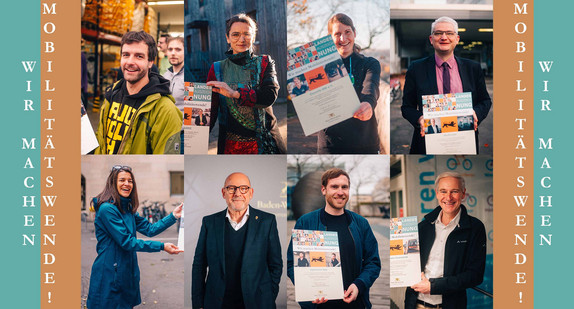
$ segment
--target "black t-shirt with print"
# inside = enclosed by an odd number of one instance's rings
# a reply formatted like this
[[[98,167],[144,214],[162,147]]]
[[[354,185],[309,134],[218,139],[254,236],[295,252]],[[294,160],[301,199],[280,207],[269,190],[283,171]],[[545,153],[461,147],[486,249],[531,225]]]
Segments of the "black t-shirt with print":
[[[145,100],[145,97],[136,95],[129,95],[125,81],[119,85],[118,91],[113,93],[110,103],[110,107],[108,113],[106,121],[107,121],[106,141],[108,154],[114,154],[118,153],[121,142],[126,134],[135,115],[138,109]]]

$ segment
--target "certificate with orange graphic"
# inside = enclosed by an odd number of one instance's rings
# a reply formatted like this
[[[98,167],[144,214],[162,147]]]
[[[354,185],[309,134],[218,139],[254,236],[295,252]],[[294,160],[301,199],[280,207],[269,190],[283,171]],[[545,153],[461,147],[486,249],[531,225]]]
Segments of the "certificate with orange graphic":
[[[295,296],[297,302],[308,301],[323,298],[331,300],[339,299],[343,299],[344,291],[342,276],[341,262],[337,232],[306,230],[294,230],[292,232],[293,255],[295,283]]]
[[[401,287],[405,287],[410,286],[419,282],[421,277],[420,256],[417,216],[408,216],[410,217],[391,218],[390,225],[390,288]]]
[[[309,135],[351,118],[359,107],[360,103],[346,68],[330,35],[289,50],[288,57],[287,87],[305,135]]]
[[[472,103],[472,93],[468,92],[464,92],[422,96],[423,115],[424,119],[426,153],[438,155],[443,154],[476,154],[476,140],[474,128],[474,123]]]

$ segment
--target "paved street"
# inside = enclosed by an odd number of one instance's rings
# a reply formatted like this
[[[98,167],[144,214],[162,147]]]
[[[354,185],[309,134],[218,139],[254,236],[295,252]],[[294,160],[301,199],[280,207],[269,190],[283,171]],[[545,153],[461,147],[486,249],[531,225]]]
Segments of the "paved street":
[[[413,131],[413,126],[406,120],[402,117],[401,110],[402,99],[391,102],[390,106],[391,126],[391,154],[408,154],[409,152]],[[488,115],[479,126],[479,154],[484,155],[492,155],[493,151],[493,109],[492,107]],[[486,79],[487,89],[491,97],[494,107],[493,85],[493,81],[491,77]],[[396,78],[401,80],[401,85],[404,86],[404,77],[400,78]]]
[[[135,308],[183,308],[184,266],[184,261],[183,254],[175,255],[170,255],[163,251],[156,253],[148,253],[142,252],[138,253],[138,259],[141,276],[140,283],[140,288],[142,300],[142,304]],[[82,222],[82,259],[81,263],[82,271],[82,308],[86,308],[85,307],[89,286],[89,281],[92,264],[96,256],[96,242],[93,221],[86,222]],[[161,234],[151,239],[164,242],[169,242],[177,244],[177,230],[175,224]],[[150,239],[140,234],[138,234],[138,239]]]
[[[367,218],[379,243],[379,255],[381,259],[381,263],[382,269],[379,277],[370,289],[370,299],[374,309],[385,309],[390,308],[389,270],[389,219],[373,218]],[[294,286],[289,279],[287,285],[287,296],[288,300],[287,309],[295,309],[300,307],[295,301],[295,295]],[[290,232],[295,225],[295,221],[287,221],[288,230],[287,237],[290,237]]]

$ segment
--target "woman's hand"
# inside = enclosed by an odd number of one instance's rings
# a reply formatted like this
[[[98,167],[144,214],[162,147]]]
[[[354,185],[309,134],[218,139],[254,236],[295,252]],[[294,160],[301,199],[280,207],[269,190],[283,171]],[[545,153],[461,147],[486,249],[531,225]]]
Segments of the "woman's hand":
[[[361,101],[360,106],[354,114],[353,117],[358,119],[362,121],[366,121],[372,118],[373,112],[372,106],[367,102],[362,102]]]
[[[182,203],[174,209],[172,213],[176,219],[177,219],[181,218],[182,214],[183,203]]]
[[[184,252],[184,250],[179,249],[177,246],[172,243],[164,243],[164,251],[172,255],[182,253],[180,252]]]
[[[213,92],[215,92],[227,97],[237,99],[241,98],[240,97],[240,93],[237,91],[230,88],[225,82],[215,81],[210,81],[206,83],[208,84],[206,85],[214,87],[212,88]]]

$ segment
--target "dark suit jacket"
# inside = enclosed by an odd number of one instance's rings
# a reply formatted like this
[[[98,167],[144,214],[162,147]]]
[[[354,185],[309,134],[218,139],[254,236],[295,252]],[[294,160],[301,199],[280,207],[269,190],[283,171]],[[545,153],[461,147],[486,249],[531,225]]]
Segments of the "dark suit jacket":
[[[247,222],[247,232],[241,269],[241,281],[243,298],[246,308],[275,308],[275,300],[277,296],[283,267],[280,244],[275,216],[271,214],[249,207],[250,216]],[[225,288],[225,268],[224,237],[226,214],[227,208],[225,210],[203,218],[198,242],[196,247],[192,269],[192,305],[194,309],[199,308],[209,309],[214,308],[221,309]]]
[[[199,115],[195,118],[195,125],[198,126],[206,126],[207,124],[207,118],[205,114],[202,114],[201,117],[201,119]],[[203,122],[203,124],[200,123]]]
[[[416,61],[411,64],[406,74],[405,83],[403,94],[403,103],[401,107],[403,117],[411,123],[415,129],[413,134],[410,152],[412,154],[425,154],[426,150],[424,137],[420,137],[420,128],[418,120],[423,114],[422,109],[422,95],[435,95],[439,93],[437,85],[435,65],[435,58],[434,54],[430,56]],[[460,58],[455,56],[463,87],[463,92],[472,92],[472,98],[473,108],[476,113],[479,125],[485,119],[488,114],[492,104],[490,97],[487,91],[483,73],[479,63],[468,59]],[[478,153],[478,131],[476,131],[476,144]]]
[[[438,125],[432,125],[428,127],[428,134],[441,133],[441,130]]]

